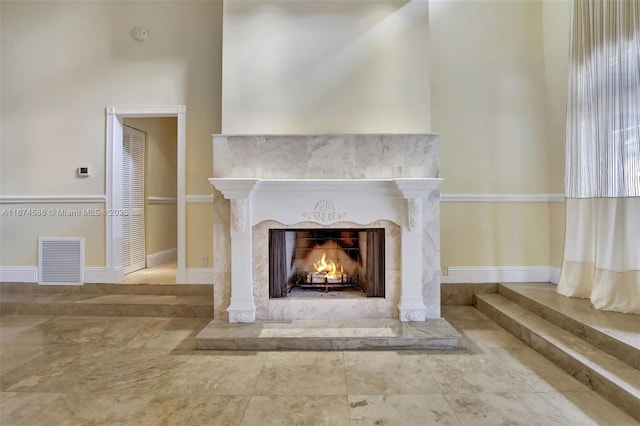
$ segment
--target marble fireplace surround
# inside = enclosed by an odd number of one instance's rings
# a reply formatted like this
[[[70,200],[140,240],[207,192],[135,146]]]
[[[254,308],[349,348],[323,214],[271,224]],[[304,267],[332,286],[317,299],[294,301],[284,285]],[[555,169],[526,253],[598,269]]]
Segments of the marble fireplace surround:
[[[440,317],[440,288],[439,189],[442,179],[438,178],[438,136],[430,134],[348,135],[266,135],[234,136],[214,135],[214,177],[209,180],[216,190],[214,197],[214,317],[223,318],[226,310],[229,322],[253,322],[258,320],[373,318],[397,318],[403,321],[421,321]],[[385,273],[388,288],[384,298],[268,299],[268,229],[278,227],[344,227],[365,228],[373,225],[385,228],[388,264]]]

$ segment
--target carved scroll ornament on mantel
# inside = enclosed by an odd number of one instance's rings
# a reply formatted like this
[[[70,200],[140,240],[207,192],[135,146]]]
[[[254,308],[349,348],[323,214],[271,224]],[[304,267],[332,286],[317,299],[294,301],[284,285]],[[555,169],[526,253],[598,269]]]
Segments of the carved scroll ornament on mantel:
[[[418,312],[414,311],[407,311],[405,315],[405,319],[410,322],[420,321],[421,320],[421,316]]]
[[[330,200],[321,200],[316,203],[313,211],[309,212],[303,212],[303,217],[307,219],[312,220],[319,223],[328,224],[337,222],[344,219],[346,216],[346,212],[337,212],[336,206],[334,202]]]
[[[422,199],[416,198],[412,198],[407,200],[408,208],[408,227],[410,232],[415,232],[419,231],[422,224]]]
[[[231,199],[231,219],[232,225],[235,230],[239,232],[244,232],[246,228],[246,219],[247,203],[247,199]]]

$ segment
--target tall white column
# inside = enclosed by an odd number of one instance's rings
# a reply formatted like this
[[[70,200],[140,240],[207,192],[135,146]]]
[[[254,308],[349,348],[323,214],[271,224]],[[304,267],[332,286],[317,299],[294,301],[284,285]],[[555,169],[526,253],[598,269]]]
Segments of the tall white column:
[[[401,295],[399,307],[399,317],[401,321],[425,321],[427,308],[424,303],[422,292],[422,274],[423,270],[422,259],[423,234],[422,203],[422,198],[410,198],[405,200],[406,206],[406,213],[405,222],[402,226],[401,259]]]
[[[429,317],[425,303],[423,288],[423,279],[424,267],[423,262],[424,226],[423,203],[433,190],[438,190],[442,179],[422,179],[401,178],[393,180],[403,196],[405,205],[405,212],[402,224],[401,261],[401,295],[398,307],[400,321],[424,321]],[[428,302],[431,303],[440,303],[440,300]]]
[[[210,183],[223,194],[225,198],[230,199],[230,214],[231,224],[230,228],[231,242],[231,295],[230,304],[227,310],[229,314],[229,322],[233,323],[244,322],[255,322],[256,308],[253,292],[252,241],[252,232],[251,209],[252,196],[259,183],[258,179],[236,179],[232,181],[224,179],[209,179]]]

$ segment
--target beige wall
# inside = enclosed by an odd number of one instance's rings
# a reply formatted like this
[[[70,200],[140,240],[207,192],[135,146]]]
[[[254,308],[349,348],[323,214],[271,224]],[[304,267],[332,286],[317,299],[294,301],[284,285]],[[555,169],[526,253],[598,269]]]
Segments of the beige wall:
[[[224,7],[223,100],[222,131],[229,134],[300,133],[328,133],[425,132],[431,130],[429,107],[428,2],[424,1],[226,1]]]
[[[447,194],[535,194],[562,193],[562,153],[564,142],[558,131],[563,124],[557,115],[561,113],[563,98],[555,92],[561,90],[559,82],[566,79],[566,71],[562,67],[562,40],[557,40],[563,29],[568,32],[568,14],[550,15],[551,7],[543,14],[543,2],[537,1],[431,1],[429,25],[431,45],[432,129],[441,134],[441,176],[445,179],[441,190]],[[529,266],[550,264],[550,249],[556,256],[558,239],[550,237],[552,219],[554,231],[558,229],[557,209],[550,203],[445,203],[442,207],[442,266]],[[549,135],[548,121],[554,122],[553,135]],[[548,55],[545,49],[554,42],[553,53]],[[556,12],[562,12],[561,8],[553,6]]]
[[[212,237],[213,233],[213,203],[188,203],[186,209],[186,232],[187,240],[194,242],[188,246],[186,255],[187,259],[186,264],[187,268],[191,268],[212,267],[213,245]]]
[[[105,106],[187,104],[186,194],[211,194],[211,133],[386,132],[435,132],[441,134],[441,172],[444,194],[520,194],[561,193],[563,189],[564,119],[569,22],[567,1],[412,1],[364,2],[228,2],[224,3],[224,66],[222,33],[223,5],[220,1],[112,2],[0,2],[1,66],[0,194],[6,195],[99,195],[105,192]],[[442,260],[443,266],[560,265],[565,221],[561,203],[444,203],[442,210]],[[37,265],[37,236],[85,236],[87,266],[104,266],[104,220],[92,218],[0,219],[0,265]],[[210,204],[187,205],[187,267],[201,267],[202,257],[211,256]],[[129,35],[132,27],[145,25],[151,34],[147,42],[137,42]],[[76,178],[76,167],[90,166],[92,178]]]
[[[545,64],[545,91],[546,101],[545,105],[546,117],[547,141],[549,145],[548,171],[549,175],[549,192],[564,193],[565,130],[566,126],[566,110],[568,90],[568,80],[570,13],[569,0],[543,1],[543,25]],[[550,206],[550,265],[554,267],[561,267],[564,247],[565,217],[564,203],[557,203]]]
[[[144,187],[145,193],[145,247],[147,255],[177,248],[177,204],[155,204],[148,201],[148,197],[168,197],[175,198],[177,194],[177,118],[128,118],[124,120],[124,124],[145,132],[146,136]]]
[[[511,202],[473,203],[456,202],[441,204],[441,257],[443,266],[544,266],[549,264],[549,233],[549,203],[523,203]]]
[[[544,67],[541,2],[537,0],[525,1],[432,1],[430,12],[432,111],[432,128],[441,135],[441,174],[445,179],[442,189],[444,193],[480,194],[485,193],[547,193],[547,173],[548,149],[545,140],[544,87]]]
[[[76,237],[81,236],[85,238],[84,250],[85,266],[90,267],[97,267],[104,266],[105,250],[104,217],[98,216],[79,216],[82,209],[91,209],[102,208],[102,204],[80,204],[76,203],[46,204],[19,204],[1,205],[0,209],[36,209],[48,212],[45,216],[6,216],[0,217],[0,266],[38,266],[38,237]]]
[[[211,176],[211,133],[220,133],[222,20],[222,3],[218,1],[174,1],[152,2],[123,1],[89,2],[46,2],[1,1],[1,99],[0,194],[5,195],[100,195],[105,193],[105,110],[106,106],[161,105],[187,105],[186,134],[186,194],[211,194],[211,188],[206,179]],[[36,225],[34,221],[0,220],[1,265],[37,265],[37,236],[48,236],[63,232],[70,236],[85,237],[86,265],[104,266],[104,220],[82,219],[60,225],[63,219],[47,218]],[[198,259],[203,255],[189,248],[203,246],[199,239],[211,240],[211,235],[203,233],[187,236],[187,251]],[[131,29],[142,24],[148,29],[150,37],[140,43],[131,37]],[[87,180],[75,177],[78,166],[89,166],[93,174]],[[16,226],[27,231],[18,233]]]
[[[552,6],[543,11],[543,1],[439,1],[423,2],[226,2],[225,9],[223,80],[223,133],[389,132],[433,131],[441,134],[441,175],[444,179],[443,194],[545,194],[562,192],[562,141],[557,131],[562,125],[556,115],[562,106],[562,96],[548,96],[567,75],[562,69],[562,48],[556,45],[551,55],[544,49],[568,24],[568,14],[550,17]],[[549,265],[551,252],[557,253],[558,238],[550,238],[551,224],[558,230],[558,215],[549,203],[447,203],[442,207],[442,264],[446,266],[514,266]],[[554,121],[553,137],[548,134],[547,121]],[[422,29],[401,29],[409,21]],[[422,92],[425,83],[431,84],[429,91]],[[410,103],[421,102],[419,111]],[[392,30],[394,38],[384,34]]]
[[[550,266],[560,268],[563,260],[565,229],[565,202],[560,203],[554,203],[550,204],[550,216],[549,220],[550,226],[550,238],[549,261]]]

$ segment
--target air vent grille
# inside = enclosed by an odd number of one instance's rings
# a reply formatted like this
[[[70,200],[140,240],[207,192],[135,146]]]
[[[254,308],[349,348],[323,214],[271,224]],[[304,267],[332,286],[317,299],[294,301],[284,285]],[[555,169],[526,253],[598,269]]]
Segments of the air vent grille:
[[[84,238],[51,238],[41,237],[39,240],[39,284],[83,284],[84,260]]]

